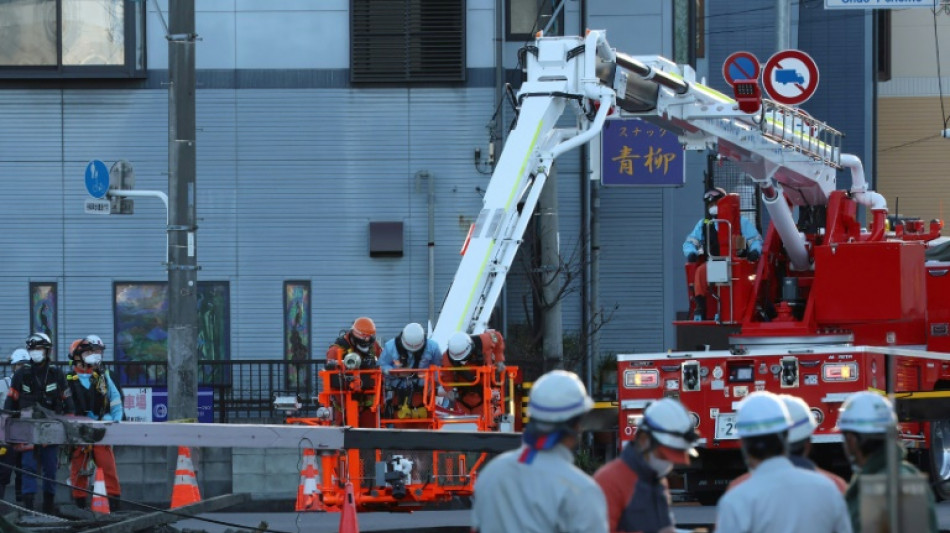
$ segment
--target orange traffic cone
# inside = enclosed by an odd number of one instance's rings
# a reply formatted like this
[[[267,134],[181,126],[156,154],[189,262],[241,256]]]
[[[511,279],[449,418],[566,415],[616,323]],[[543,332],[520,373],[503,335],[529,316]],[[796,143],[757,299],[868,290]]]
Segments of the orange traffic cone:
[[[175,480],[171,503],[171,508],[175,508],[196,503],[201,501],[200,494],[192,461],[189,448],[185,447],[179,447],[178,457],[175,475]]]
[[[319,472],[316,466],[316,458],[314,449],[304,449],[303,463],[295,508],[295,511],[325,511],[326,509],[323,503],[321,491],[319,490],[317,480]]]
[[[110,514],[110,508],[107,496],[103,473],[101,468],[96,467],[93,489],[93,494],[91,506],[91,511],[95,513],[106,514]]]
[[[358,519],[352,482],[348,481],[345,486],[345,495],[339,525],[339,533],[359,533]]]

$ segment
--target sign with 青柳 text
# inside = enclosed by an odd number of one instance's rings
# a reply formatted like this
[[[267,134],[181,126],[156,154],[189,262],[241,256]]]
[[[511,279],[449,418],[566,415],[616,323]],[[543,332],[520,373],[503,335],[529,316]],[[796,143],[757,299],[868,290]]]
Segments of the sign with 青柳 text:
[[[676,135],[664,129],[639,119],[626,119],[624,120],[608,120],[602,131],[602,185],[607,186],[683,186],[685,179],[684,150]]]

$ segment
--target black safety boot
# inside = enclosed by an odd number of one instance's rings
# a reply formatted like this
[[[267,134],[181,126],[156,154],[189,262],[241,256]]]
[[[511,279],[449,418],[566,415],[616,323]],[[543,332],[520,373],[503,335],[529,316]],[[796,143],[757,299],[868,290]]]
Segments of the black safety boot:
[[[51,515],[56,514],[55,499],[55,494],[49,493],[44,493],[43,496],[42,512],[45,514],[49,514]]]
[[[110,512],[115,512],[120,510],[121,503],[120,496],[110,496],[108,497]]]
[[[74,497],[74,502],[76,506],[77,507],[81,509],[86,509],[87,507],[87,498],[85,497]]]
[[[693,321],[700,321],[705,320],[706,306],[706,297],[702,295],[698,295],[694,297],[694,312]]]

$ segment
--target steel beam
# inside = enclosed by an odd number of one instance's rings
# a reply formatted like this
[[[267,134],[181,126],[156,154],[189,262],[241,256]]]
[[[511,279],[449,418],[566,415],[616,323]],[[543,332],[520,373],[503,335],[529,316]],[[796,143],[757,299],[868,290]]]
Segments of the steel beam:
[[[172,447],[178,446],[232,448],[299,448],[306,447],[327,450],[393,448],[412,450],[433,450],[501,452],[519,447],[521,437],[520,433],[443,431],[400,429],[377,429],[311,426],[125,422],[117,424],[89,421],[82,419],[52,417],[39,419],[5,418],[0,435],[0,441],[15,443],[54,444],[91,444]],[[91,434],[93,428],[104,429],[104,436],[97,441]]]

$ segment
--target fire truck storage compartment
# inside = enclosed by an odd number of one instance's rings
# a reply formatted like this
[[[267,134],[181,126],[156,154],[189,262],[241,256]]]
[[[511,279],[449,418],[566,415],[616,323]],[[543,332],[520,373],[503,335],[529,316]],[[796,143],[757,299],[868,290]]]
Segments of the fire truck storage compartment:
[[[903,321],[923,320],[926,309],[925,274],[921,266],[924,262],[924,245],[916,242],[885,241],[881,242],[866,242],[817,247],[815,253],[815,269],[816,275],[812,295],[815,299],[815,318],[822,324],[847,324],[874,321]]]
[[[950,304],[950,262],[928,262],[926,266],[926,283],[928,303],[927,308],[927,325],[928,349],[938,351],[950,352]]]

